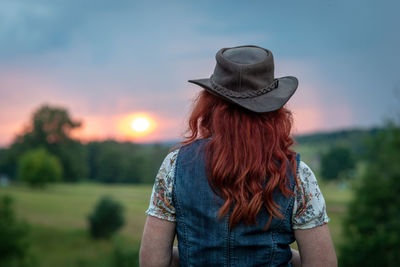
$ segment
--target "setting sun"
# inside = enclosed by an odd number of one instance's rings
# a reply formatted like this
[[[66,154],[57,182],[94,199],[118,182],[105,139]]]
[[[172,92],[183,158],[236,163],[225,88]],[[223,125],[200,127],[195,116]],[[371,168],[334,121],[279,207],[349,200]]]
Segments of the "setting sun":
[[[126,115],[122,117],[119,121],[118,126],[119,130],[125,137],[135,139],[139,138],[143,138],[153,132],[156,127],[156,123],[154,118],[147,113],[141,112],[139,113],[135,113]]]
[[[139,132],[143,132],[149,129],[150,125],[150,123],[147,118],[143,117],[139,117],[137,118],[132,120],[131,127],[134,131]]]

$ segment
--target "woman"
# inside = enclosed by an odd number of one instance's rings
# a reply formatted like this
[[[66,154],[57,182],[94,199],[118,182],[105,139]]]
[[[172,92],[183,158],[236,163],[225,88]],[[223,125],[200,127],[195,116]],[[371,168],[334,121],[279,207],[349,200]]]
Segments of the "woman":
[[[188,136],[180,148],[169,153],[161,166],[154,185],[141,245],[140,256],[141,266],[314,266],[337,266],[336,257],[327,224],[329,219],[326,213],[325,202],[312,171],[290,147],[294,142],[289,135],[292,123],[291,113],[283,106],[297,89],[298,80],[291,76],[275,79],[273,55],[269,50],[254,45],[220,49],[216,55],[217,65],[211,78],[188,81],[204,87],[197,100],[189,119]],[[288,247],[294,240],[298,243],[299,252]],[[178,248],[172,246],[177,233]]]

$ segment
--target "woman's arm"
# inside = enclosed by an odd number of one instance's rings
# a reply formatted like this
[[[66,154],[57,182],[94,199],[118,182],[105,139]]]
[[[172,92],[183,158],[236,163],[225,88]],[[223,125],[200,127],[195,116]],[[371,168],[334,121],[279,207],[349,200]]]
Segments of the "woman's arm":
[[[314,266],[335,267],[337,266],[337,259],[332,240],[330,234],[329,229],[327,224],[308,229],[298,229],[294,231],[299,250],[301,262],[301,266],[314,267]]]
[[[179,252],[177,247],[173,247],[173,253],[172,258],[171,267],[178,267],[180,266],[179,261]]]
[[[147,216],[147,219],[145,225],[140,249],[139,260],[141,267],[160,267],[179,266],[179,256],[176,248],[173,250],[173,244],[175,235],[175,231],[176,223],[165,220],[163,220],[153,216]]]
[[[301,267],[301,262],[299,252],[296,250],[291,248],[292,256],[292,257],[291,261],[290,261],[293,267]]]

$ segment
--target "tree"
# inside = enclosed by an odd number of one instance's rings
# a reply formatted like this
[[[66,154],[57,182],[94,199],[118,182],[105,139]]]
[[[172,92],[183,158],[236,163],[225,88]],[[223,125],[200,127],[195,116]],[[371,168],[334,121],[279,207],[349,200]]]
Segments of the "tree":
[[[28,182],[29,185],[35,187],[42,187],[49,182],[52,182],[61,180],[62,171],[62,167],[57,157],[50,154],[43,148],[39,148],[37,149],[28,151],[24,153],[21,157],[18,162],[18,177],[22,180]]]
[[[86,152],[85,147],[78,141],[71,137],[71,130],[81,127],[81,122],[72,119],[66,109],[47,105],[43,105],[34,112],[31,118],[29,125],[23,130],[21,134],[17,135],[11,147],[4,153],[0,163],[10,177],[15,177],[18,158],[24,153],[29,150],[43,147],[52,154],[58,157],[63,167],[63,178],[67,181],[75,181],[87,175]]]
[[[112,143],[105,146],[100,150],[98,154],[96,159],[97,173],[97,177],[99,181],[107,183],[115,183],[122,182],[126,166],[126,162],[127,158],[123,156],[125,156],[121,151],[118,144]]]
[[[354,168],[355,164],[355,161],[353,157],[349,148],[342,146],[335,146],[322,155],[321,162],[321,174],[323,178],[330,180],[337,179],[339,175]]]
[[[360,180],[359,184],[355,190],[355,196],[348,208],[348,212],[343,225],[345,241],[341,249],[340,256],[341,266],[398,266],[400,251],[400,164],[400,127],[390,124],[388,128],[369,141],[368,146],[366,169]]]
[[[88,216],[88,220],[90,228],[90,233],[93,238],[98,239],[102,238],[104,239],[108,239],[117,231],[124,225],[125,220],[123,214],[123,206],[118,202],[109,197],[105,196],[106,197],[102,197],[96,206],[92,214]]]
[[[139,162],[135,160],[136,148],[136,144],[128,143],[119,143],[115,141],[107,141],[100,143],[91,142],[88,146],[89,158],[91,166],[90,167],[91,173],[90,178],[107,183],[132,183],[139,182],[140,169]]]
[[[87,177],[88,172],[87,153],[85,146],[78,141],[74,140],[70,140],[64,143],[56,145],[50,147],[50,152],[58,157],[63,167],[63,180],[69,182],[74,182],[78,181],[83,178]]]
[[[11,197],[7,196],[0,196],[0,201],[0,266],[15,266],[24,267],[33,265],[33,258],[29,251],[30,243],[28,236],[29,232],[29,228],[27,224],[17,220],[13,210]]]
[[[77,121],[71,119],[69,114],[67,110],[63,108],[57,107],[53,107],[48,105],[44,105],[33,113],[31,124],[24,134],[18,137],[24,139],[25,142],[31,142],[37,144],[45,144],[47,145],[64,143],[71,140],[70,131],[81,126],[81,122]]]
[[[87,144],[87,149],[90,169],[89,178],[95,180],[107,183],[154,183],[154,179],[157,173],[158,169],[169,149],[169,146],[157,144],[151,145],[141,145],[128,142],[119,143],[119,142],[108,140],[109,141],[97,142],[91,142]]]

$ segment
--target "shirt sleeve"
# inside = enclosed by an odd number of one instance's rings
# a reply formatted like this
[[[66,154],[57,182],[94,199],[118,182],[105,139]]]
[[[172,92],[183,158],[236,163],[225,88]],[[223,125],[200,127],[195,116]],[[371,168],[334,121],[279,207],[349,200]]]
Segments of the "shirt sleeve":
[[[145,213],[152,216],[158,217],[158,218],[174,222],[176,221],[175,209],[172,204],[172,192],[173,180],[175,172],[175,162],[178,154],[178,150],[174,150],[167,155],[162,164],[156,176],[155,181],[150,199],[150,204],[148,208]]]
[[[298,188],[296,185],[296,196],[293,211],[292,221],[292,225],[293,229],[308,229],[328,223],[330,219],[327,214],[325,201],[319,187],[315,176],[311,169],[304,162],[300,161],[298,174],[297,176]]]

